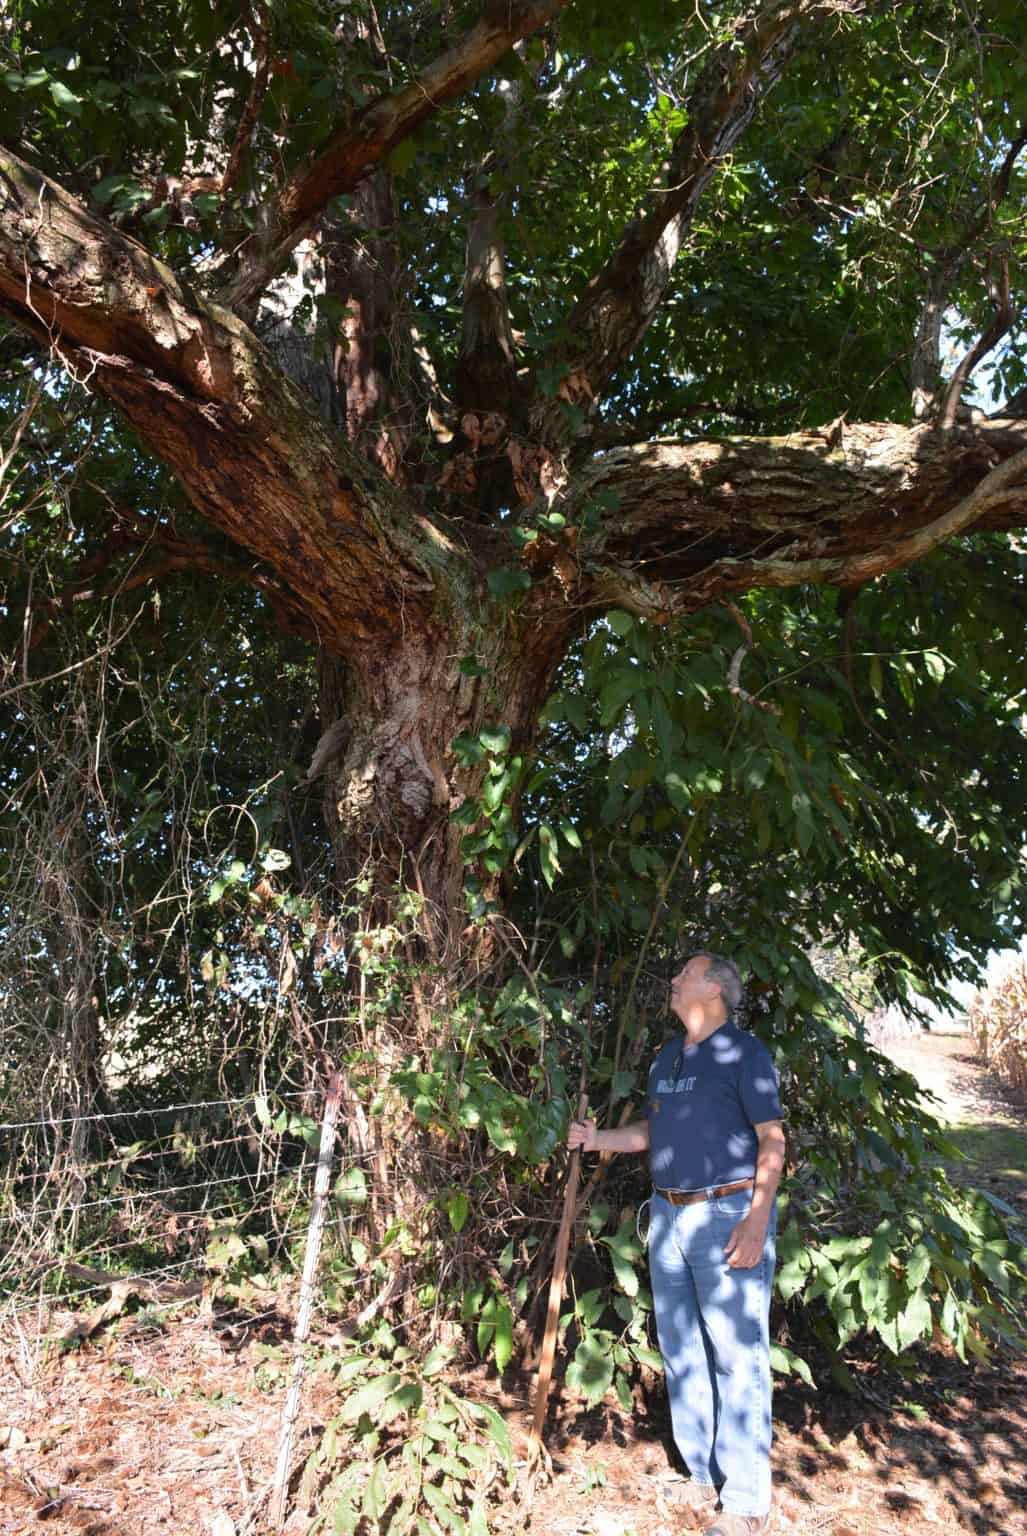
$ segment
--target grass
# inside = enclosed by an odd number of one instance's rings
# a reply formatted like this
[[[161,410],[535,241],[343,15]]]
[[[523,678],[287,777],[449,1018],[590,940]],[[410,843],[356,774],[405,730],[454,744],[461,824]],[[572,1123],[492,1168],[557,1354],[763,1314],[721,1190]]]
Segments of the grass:
[[[1000,1181],[1010,1187],[1014,1193],[1027,1193],[1027,1127],[994,1122],[964,1123],[948,1126],[945,1132],[947,1139],[957,1145],[968,1161],[954,1171],[977,1182],[983,1179]]]

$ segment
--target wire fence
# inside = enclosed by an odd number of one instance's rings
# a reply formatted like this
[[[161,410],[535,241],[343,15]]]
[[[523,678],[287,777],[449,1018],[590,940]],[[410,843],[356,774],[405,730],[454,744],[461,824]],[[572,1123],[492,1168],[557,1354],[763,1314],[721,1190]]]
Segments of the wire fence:
[[[285,1088],[280,1092],[129,1106],[81,1116],[67,1115],[0,1121],[0,1307],[26,1313],[44,1304],[74,1311],[117,1284],[123,1296],[133,1288],[157,1301],[178,1302],[220,1283],[224,1289],[245,1272],[256,1287],[285,1262],[294,1264],[308,1228],[318,1154],[321,1093]],[[355,1147],[337,1136],[331,1153],[341,1198],[333,1204],[335,1237],[346,1249],[353,1223],[360,1218],[375,1146]],[[358,1109],[357,1100],[346,1099],[340,1107]]]

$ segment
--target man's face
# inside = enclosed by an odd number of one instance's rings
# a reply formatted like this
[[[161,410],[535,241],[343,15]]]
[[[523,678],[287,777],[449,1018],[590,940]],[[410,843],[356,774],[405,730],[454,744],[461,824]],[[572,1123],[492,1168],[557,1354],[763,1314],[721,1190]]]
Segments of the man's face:
[[[719,983],[705,979],[711,959],[703,954],[692,957],[672,979],[670,1003],[671,1011],[683,1019],[690,1005],[710,1003],[720,992]]]

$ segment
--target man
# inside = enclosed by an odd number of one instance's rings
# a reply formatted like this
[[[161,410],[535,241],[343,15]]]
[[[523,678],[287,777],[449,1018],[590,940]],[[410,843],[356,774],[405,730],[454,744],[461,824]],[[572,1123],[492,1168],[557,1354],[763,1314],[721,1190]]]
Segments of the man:
[[[670,1006],[684,1030],[663,1047],[650,1068],[646,1117],[618,1129],[600,1131],[593,1121],[571,1123],[567,1142],[586,1151],[649,1152],[653,1186],[650,1221],[649,1256],[658,1337],[665,1367],[675,1441],[691,1476],[682,1500],[707,1527],[707,1536],[755,1536],[770,1529],[770,1413],[769,1306],[775,1255],[775,1197],[783,1166],[785,1145],[775,1070],[767,1048],[730,1020],[741,999],[741,981],[732,961],[707,953],[694,954],[672,980]]]

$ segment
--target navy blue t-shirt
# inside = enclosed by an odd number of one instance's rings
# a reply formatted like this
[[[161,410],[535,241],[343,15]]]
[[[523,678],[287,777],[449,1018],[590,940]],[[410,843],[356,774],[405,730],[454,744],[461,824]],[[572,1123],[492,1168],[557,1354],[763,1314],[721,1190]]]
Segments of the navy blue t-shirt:
[[[647,1113],[650,1136],[650,1166],[653,1185],[661,1189],[693,1191],[754,1176],[758,1146],[754,1124],[782,1118],[776,1073],[770,1053],[758,1039],[729,1021],[697,1045],[687,1044],[683,1035],[676,1036],[661,1049],[649,1071]]]

